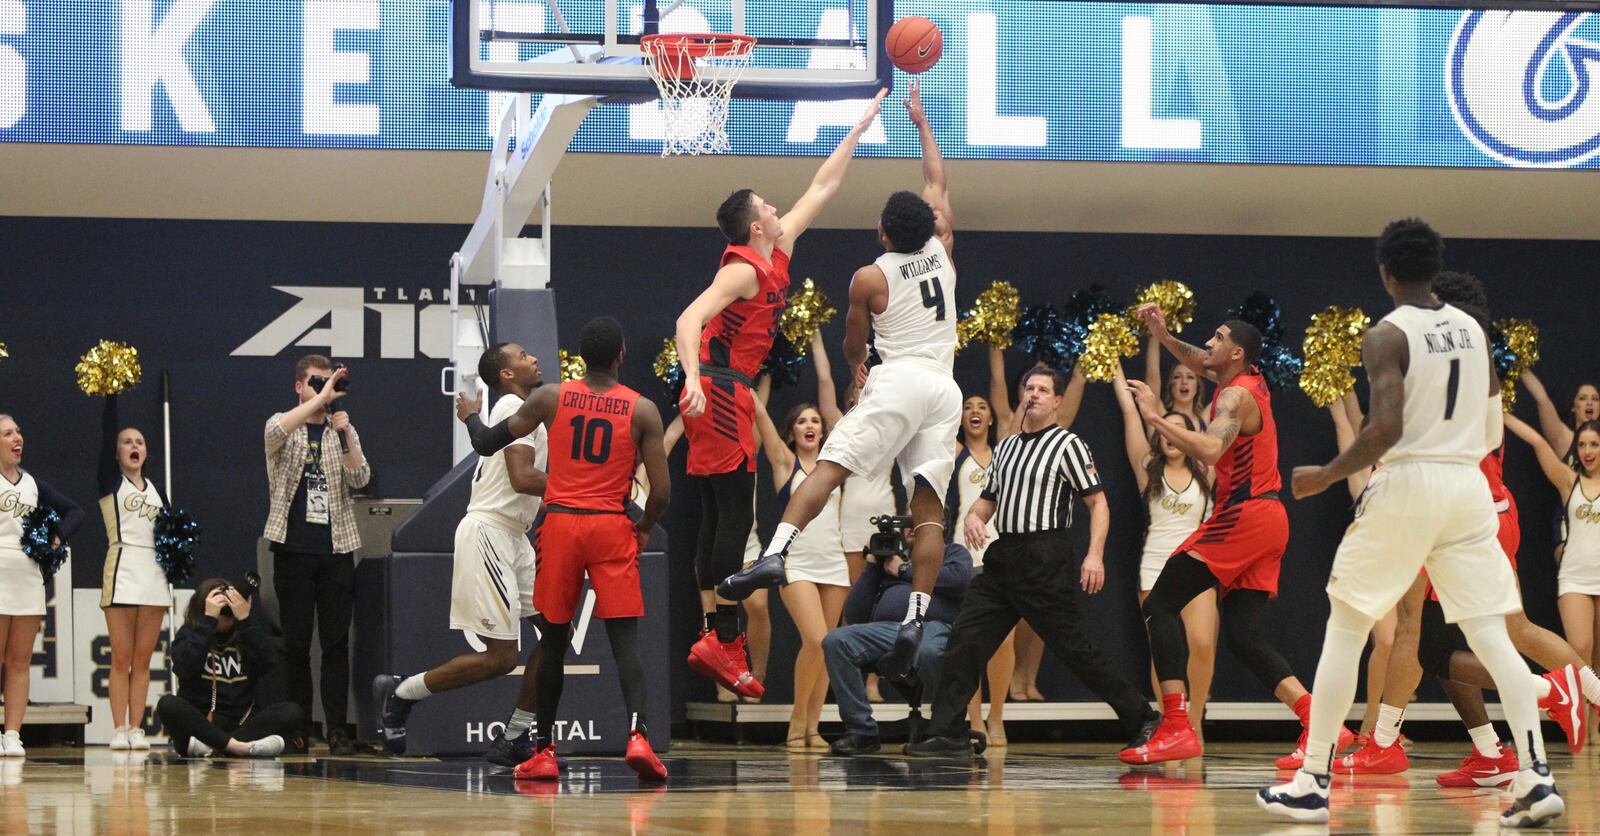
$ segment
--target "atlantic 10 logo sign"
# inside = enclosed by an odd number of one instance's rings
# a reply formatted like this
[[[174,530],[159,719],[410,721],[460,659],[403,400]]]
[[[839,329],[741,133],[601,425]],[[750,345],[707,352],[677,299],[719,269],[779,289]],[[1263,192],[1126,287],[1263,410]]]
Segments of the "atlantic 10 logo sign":
[[[1447,53],[1446,77],[1452,114],[1463,132],[1485,153],[1513,166],[1564,167],[1579,165],[1600,153],[1600,90],[1592,89],[1592,74],[1600,69],[1600,42],[1594,30],[1600,22],[1591,12],[1473,11],[1462,15]]]

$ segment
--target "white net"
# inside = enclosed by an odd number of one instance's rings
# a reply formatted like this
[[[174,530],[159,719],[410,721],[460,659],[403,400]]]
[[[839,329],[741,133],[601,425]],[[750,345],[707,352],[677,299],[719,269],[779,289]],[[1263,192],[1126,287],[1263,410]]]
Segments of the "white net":
[[[648,38],[641,44],[649,58],[649,70],[660,95],[665,124],[662,156],[721,153],[731,150],[726,128],[732,89],[750,65],[754,39],[730,35],[666,35],[658,38]]]

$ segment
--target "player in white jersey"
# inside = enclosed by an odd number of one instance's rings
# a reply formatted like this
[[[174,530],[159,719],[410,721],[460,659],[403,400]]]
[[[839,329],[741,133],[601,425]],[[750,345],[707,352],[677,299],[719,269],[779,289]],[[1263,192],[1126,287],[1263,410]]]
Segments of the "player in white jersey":
[[[944,526],[942,497],[953,469],[953,443],[960,420],[962,395],[951,374],[956,345],[955,268],[950,256],[953,246],[952,215],[938,146],[921,105],[918,85],[914,81],[904,107],[920,132],[925,186],[921,196],[905,191],[891,195],[881,215],[878,232],[886,253],[853,275],[844,347],[847,363],[864,383],[858,405],[842,418],[822,450],[818,468],[795,493],[763,557],[719,585],[719,594],[728,599],[743,598],[753,590],[784,582],[783,556],[801,529],[823,509],[828,497],[848,476],[880,473],[896,460],[903,475],[915,481],[910,508],[916,530]],[[881,669],[892,675],[909,673],[920,644],[925,611],[943,560],[943,537],[916,536],[912,554],[913,586],[906,619]],[[866,368],[868,331],[883,362],[868,372]]]
[[[547,456],[546,431],[542,425],[493,456],[481,457],[474,471],[469,505],[455,533],[450,628],[476,635],[485,647],[484,651],[462,654],[428,671],[407,677],[383,673],[374,680],[375,699],[382,709],[381,726],[385,746],[393,755],[405,754],[407,716],[417,702],[434,693],[460,688],[509,674],[516,667],[522,621],[536,615],[532,601],[536,554],[526,535],[537,517],[546,479]],[[480,379],[503,393],[491,411],[490,421],[495,424],[515,413],[541,381],[539,362],[516,343],[502,343],[486,350],[479,362]],[[535,661],[529,658],[517,704],[504,734],[493,740],[487,758],[498,765],[514,766],[531,757]]]
[[[1363,361],[1371,391],[1371,413],[1353,444],[1326,466],[1295,468],[1292,484],[1296,499],[1311,496],[1380,462],[1337,552],[1327,587],[1331,610],[1316,678],[1304,763],[1290,782],[1257,791],[1257,804],[1268,812],[1301,821],[1327,822],[1329,775],[1337,732],[1353,702],[1360,657],[1373,625],[1398,602],[1424,567],[1438,592],[1446,619],[1458,625],[1478,658],[1494,679],[1523,767],[1512,784],[1513,805],[1500,816],[1504,826],[1537,826],[1565,811],[1546,762],[1537,709],[1538,681],[1511,643],[1504,616],[1522,608],[1515,578],[1497,540],[1497,516],[1478,462],[1502,439],[1502,410],[1485,331],[1471,315],[1435,300],[1430,285],[1442,268],[1443,241],[1425,222],[1409,218],[1389,224],[1378,242],[1379,277],[1397,307],[1363,337]]]

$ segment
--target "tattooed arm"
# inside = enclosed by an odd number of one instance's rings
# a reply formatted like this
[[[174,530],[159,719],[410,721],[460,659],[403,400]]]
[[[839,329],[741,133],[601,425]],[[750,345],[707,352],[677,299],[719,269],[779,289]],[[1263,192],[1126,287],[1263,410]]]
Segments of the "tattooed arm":
[[[1217,397],[1215,418],[1204,431],[1191,431],[1165,421],[1159,398],[1143,381],[1132,380],[1128,382],[1145,423],[1185,453],[1209,467],[1213,467],[1246,426],[1259,424],[1258,408],[1254,399],[1242,387],[1232,386],[1222,388]]]
[[[1150,303],[1140,307],[1138,313],[1144,320],[1153,340],[1159,342],[1181,363],[1203,378],[1214,381],[1218,380],[1215,374],[1204,368],[1203,362],[1208,354],[1206,349],[1184,342],[1173,335],[1167,328],[1163,314],[1157,305]]]

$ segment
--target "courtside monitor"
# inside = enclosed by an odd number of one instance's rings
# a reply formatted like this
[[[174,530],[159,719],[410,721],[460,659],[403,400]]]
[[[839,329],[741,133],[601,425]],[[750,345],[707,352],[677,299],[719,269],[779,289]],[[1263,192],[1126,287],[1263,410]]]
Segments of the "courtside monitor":
[[[892,86],[892,67],[884,55],[884,39],[893,20],[892,0],[830,0],[798,6],[773,0],[452,0],[452,84],[465,88],[656,99],[658,92],[639,42],[646,34],[723,33],[755,38],[748,65],[730,93],[735,98],[783,100],[836,100],[872,97],[878,89]]]

